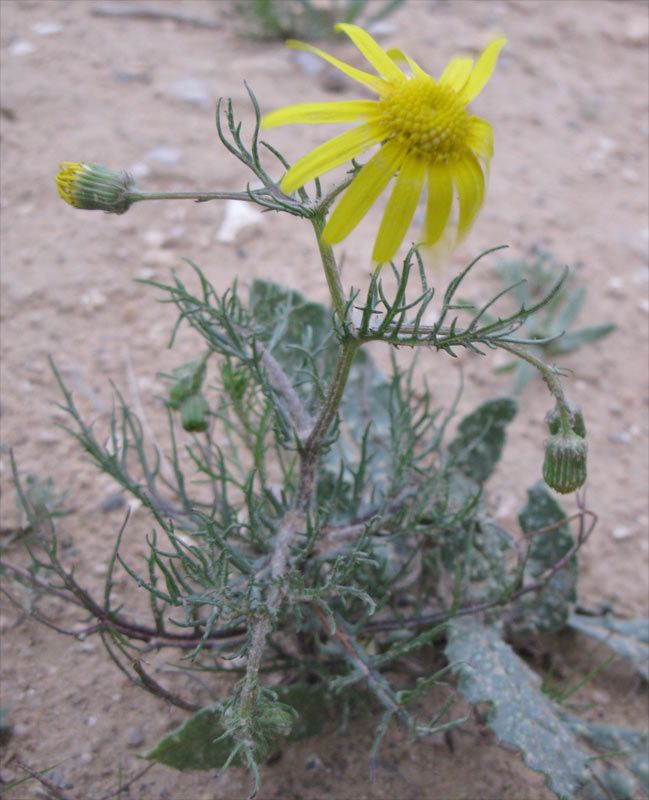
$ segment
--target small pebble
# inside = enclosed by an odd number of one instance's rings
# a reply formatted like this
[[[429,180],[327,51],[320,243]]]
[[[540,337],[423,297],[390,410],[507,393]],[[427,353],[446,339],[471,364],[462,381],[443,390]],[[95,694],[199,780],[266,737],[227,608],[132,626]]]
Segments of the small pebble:
[[[346,85],[346,81],[344,75],[337,71],[328,70],[321,81],[321,85],[326,91],[333,92],[342,92]]]
[[[52,444],[56,443],[60,441],[60,436],[52,431],[42,431],[38,436],[38,441],[44,444]]]
[[[44,36],[56,34],[62,32],[62,27],[59,23],[51,21],[43,21],[32,24],[32,31],[38,35]]]
[[[161,146],[148,151],[145,157],[149,160],[167,166],[171,166],[176,164],[182,160],[182,153],[178,148]]]
[[[84,724],[88,727],[92,727],[96,724],[97,720],[97,716],[90,716],[84,720]]]
[[[649,20],[645,17],[631,21],[627,26],[624,31],[623,41],[628,44],[635,47],[646,47],[649,43]]]
[[[238,232],[244,228],[261,222],[262,214],[248,202],[237,200],[228,200],[226,202],[223,220],[217,234],[217,241],[224,243],[233,243],[237,237]]]
[[[142,745],[144,741],[144,734],[140,729],[136,728],[132,728],[129,732],[127,738],[127,742],[128,746],[133,747],[138,747]]]
[[[319,770],[323,768],[323,763],[319,757],[315,755],[312,755],[306,760],[305,765],[306,770],[311,771],[315,771]]]
[[[101,291],[94,286],[80,297],[80,304],[84,306],[90,311],[94,311],[106,304],[107,299]]]
[[[36,49],[34,45],[30,42],[26,40],[17,40],[9,48],[11,53],[18,56],[27,55],[33,53]]]
[[[621,172],[622,178],[628,183],[634,185],[639,183],[640,177],[637,171],[630,167],[625,167]]]
[[[634,532],[633,528],[622,524],[615,526],[612,532],[612,537],[616,540],[620,540],[628,538],[633,536]]]
[[[171,95],[180,100],[203,107],[209,106],[211,101],[211,96],[206,85],[202,81],[189,77],[177,81],[171,86],[170,91]]]
[[[609,278],[607,284],[607,290],[608,294],[618,297],[624,296],[626,294],[623,280],[617,276],[613,276]]]
[[[302,72],[309,77],[314,77],[321,73],[325,66],[322,59],[314,54],[304,51],[293,51],[291,54],[295,63]]]
[[[101,502],[100,506],[101,510],[105,513],[118,509],[124,506],[126,502],[122,492],[117,492],[109,495]]]
[[[609,693],[601,689],[595,689],[592,693],[592,697],[595,703],[602,705],[606,705],[611,702],[611,698]]]
[[[47,773],[46,778],[54,784],[57,788],[62,789],[70,788],[72,784],[71,784],[65,779],[63,771],[59,768],[56,768]]]

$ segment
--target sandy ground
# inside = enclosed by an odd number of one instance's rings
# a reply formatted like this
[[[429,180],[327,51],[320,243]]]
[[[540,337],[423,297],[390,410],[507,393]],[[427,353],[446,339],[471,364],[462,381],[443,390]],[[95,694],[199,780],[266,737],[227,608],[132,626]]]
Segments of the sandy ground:
[[[321,302],[327,297],[309,227],[290,218],[264,217],[228,244],[217,240],[225,209],[219,204],[147,203],[120,217],[78,211],[59,201],[53,181],[60,160],[88,160],[134,171],[142,187],[175,190],[242,189],[248,176],[219,146],[213,120],[217,97],[230,95],[249,130],[251,115],[243,82],[249,80],[264,110],[307,99],[354,98],[358,89],[348,84],[332,95],[326,71],[310,76],[279,43],[260,43],[238,36],[226,18],[224,1],[120,3],[120,7],[172,9],[221,23],[215,30],[161,19],[92,15],[100,0],[2,0],[0,39],[2,66],[2,529],[15,527],[8,452],[12,447],[22,473],[54,478],[58,490],[69,489],[75,512],[58,526],[67,564],[96,592],[124,510],[104,513],[99,505],[116,487],[86,464],[72,439],[59,429],[58,392],[46,358],[53,356],[86,416],[105,425],[113,381],[132,400],[134,382],[150,423],[163,425],[155,395],[164,391],[158,374],[191,358],[196,340],[183,333],[173,353],[166,350],[174,312],[154,302],[156,291],[133,281],[140,276],[166,281],[172,268],[189,280],[185,256],[200,264],[218,289],[264,276],[286,283]],[[647,406],[648,239],[647,164],[648,9],[646,3],[556,0],[449,2],[408,0],[378,37],[383,46],[399,46],[435,75],[456,51],[478,51],[495,32],[504,32],[509,41],[496,74],[474,108],[494,124],[496,150],[487,205],[469,240],[452,256],[449,274],[489,246],[507,243],[512,257],[521,257],[540,244],[572,267],[590,291],[581,324],[616,321],[616,334],[563,360],[573,373],[566,386],[586,414],[590,451],[589,502],[600,522],[581,559],[580,597],[587,606],[609,605],[623,616],[647,615],[648,439]],[[15,731],[0,761],[3,782],[23,775],[18,759],[37,769],[58,764],[51,776],[68,798],[88,800],[104,796],[143,767],[135,756],[184,719],[184,714],[137,690],[107,660],[99,640],[76,641],[39,626],[5,602],[2,613],[2,705],[8,705]],[[369,782],[367,755],[378,720],[354,722],[344,735],[328,734],[296,745],[263,770],[262,798],[531,800],[550,797],[541,780],[476,724],[453,737],[453,749],[443,741],[408,744],[407,733],[396,729],[384,740],[377,781]],[[540,476],[545,412],[551,404],[540,380],[527,390],[501,469],[489,482],[491,504],[504,523],[513,525],[527,488]],[[157,765],[133,785],[130,796],[150,800],[190,800],[245,797],[250,784],[244,773],[182,775]],[[646,691],[626,664],[618,661],[578,694],[597,718],[639,726],[646,723]],[[565,635],[534,644],[539,665],[550,650],[565,680],[579,677],[604,658],[591,641]],[[462,408],[509,390],[509,377],[494,375],[495,360],[463,357],[467,386]],[[373,219],[346,242],[345,284],[364,285]],[[460,376],[457,363],[431,354],[424,367],[441,405],[448,402]],[[324,138],[323,129],[302,127],[272,131],[267,139],[294,158]],[[125,556],[140,559],[151,522],[135,515],[125,538]],[[82,624],[72,609],[48,600],[47,610],[64,628]],[[487,264],[467,288],[478,299],[492,289]],[[363,67],[355,48],[340,40],[327,48]],[[27,799],[42,791],[32,781],[8,796]],[[157,663],[160,680],[180,684],[162,660]],[[13,545],[4,557],[19,564],[21,552]]]

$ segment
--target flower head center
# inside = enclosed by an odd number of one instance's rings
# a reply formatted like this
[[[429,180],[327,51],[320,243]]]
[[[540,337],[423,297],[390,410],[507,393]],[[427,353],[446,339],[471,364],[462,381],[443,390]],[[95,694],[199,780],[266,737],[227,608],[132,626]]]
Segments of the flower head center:
[[[461,155],[466,146],[465,142],[470,118],[456,92],[450,87],[440,86],[429,76],[417,75],[399,83],[393,83],[382,94],[379,100],[378,118],[390,138],[398,138],[411,151],[417,152],[429,162],[447,162]]]

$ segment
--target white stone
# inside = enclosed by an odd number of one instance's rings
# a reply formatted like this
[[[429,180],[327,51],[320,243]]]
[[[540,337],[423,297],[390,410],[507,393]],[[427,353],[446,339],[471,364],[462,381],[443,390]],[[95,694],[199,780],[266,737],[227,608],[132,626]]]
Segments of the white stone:
[[[303,73],[310,77],[314,77],[321,73],[325,64],[321,58],[312,53],[301,51],[294,51],[292,54],[293,60]]]
[[[615,527],[612,532],[612,537],[616,540],[620,540],[625,539],[630,537],[634,534],[634,530],[630,527],[625,525],[620,524]]]
[[[13,42],[9,49],[11,54],[21,56],[30,54],[36,51],[35,47],[32,43],[27,40],[18,40]]]
[[[166,166],[171,166],[176,164],[182,160],[182,153],[178,148],[172,147],[167,147],[163,146],[150,150],[146,155],[147,159]]]
[[[171,86],[170,91],[173,96],[188,103],[206,107],[210,105],[211,97],[206,85],[201,81],[192,77],[188,77],[177,81]]]
[[[239,231],[249,226],[259,224],[262,218],[262,214],[247,201],[237,200],[228,200],[225,205],[224,216],[220,227],[216,235],[217,240],[222,243],[233,243],[236,239]]]
[[[607,282],[607,291],[609,295],[620,297],[625,295],[626,293],[623,280],[618,276],[610,276]]]
[[[32,31],[38,35],[44,36],[56,34],[60,33],[62,31],[62,27],[59,23],[51,21],[40,21],[42,22],[37,22],[32,25]]]

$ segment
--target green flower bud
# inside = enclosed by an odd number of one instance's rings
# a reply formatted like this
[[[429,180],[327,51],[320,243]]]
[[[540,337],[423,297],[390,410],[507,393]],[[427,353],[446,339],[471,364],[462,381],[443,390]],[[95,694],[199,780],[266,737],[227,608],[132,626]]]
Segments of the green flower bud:
[[[77,208],[93,210],[97,209],[112,213],[121,214],[127,211],[131,204],[140,197],[133,180],[126,172],[117,172],[96,164],[88,163],[62,162],[56,180],[59,195],[71,205]]]
[[[184,430],[190,432],[204,432],[208,429],[210,409],[207,402],[202,394],[195,394],[184,399],[180,407],[181,415],[181,424]]]
[[[576,404],[570,403],[568,406],[570,417],[571,425],[573,432],[582,438],[586,438],[586,433],[585,422],[580,407]],[[555,405],[553,409],[546,414],[546,421],[551,434],[557,434],[560,430],[560,422],[561,416],[559,406]]]
[[[174,381],[169,392],[169,398],[167,401],[167,405],[174,409],[178,409],[183,401],[193,395],[198,393],[202,385],[206,368],[205,362],[196,360],[183,365],[174,370]]]
[[[587,445],[583,438],[573,431],[566,436],[558,434],[552,436],[545,442],[545,456],[543,468],[543,478],[547,484],[561,494],[566,494],[572,492],[583,485],[587,476]]]
[[[224,361],[221,370],[221,375],[225,391],[229,394],[235,404],[239,404],[244,395],[248,385],[248,372],[242,368],[233,368],[228,361]]]

